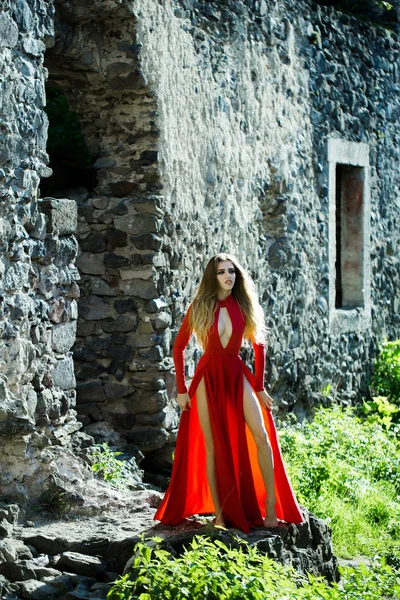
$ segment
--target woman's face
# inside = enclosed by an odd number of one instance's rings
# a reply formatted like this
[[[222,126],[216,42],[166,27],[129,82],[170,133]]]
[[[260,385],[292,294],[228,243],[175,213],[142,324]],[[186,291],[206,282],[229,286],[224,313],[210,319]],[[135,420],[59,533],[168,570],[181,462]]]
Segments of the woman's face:
[[[234,265],[229,261],[223,261],[218,264],[217,272],[217,276],[218,286],[221,290],[225,291],[231,291],[233,288],[235,283],[236,277]]]

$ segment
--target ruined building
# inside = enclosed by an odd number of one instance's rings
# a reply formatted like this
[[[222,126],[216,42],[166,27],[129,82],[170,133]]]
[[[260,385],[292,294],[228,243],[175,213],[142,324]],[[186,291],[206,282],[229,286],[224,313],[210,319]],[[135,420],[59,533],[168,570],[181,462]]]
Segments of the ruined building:
[[[72,449],[112,432],[136,446],[153,466],[170,462],[178,422],[171,355],[172,341],[208,258],[221,249],[235,253],[255,279],[269,325],[267,382],[280,414],[293,411],[301,415],[328,394],[351,402],[365,389],[379,340],[399,336],[400,144],[399,43],[395,2],[389,18],[382,7],[374,19],[346,13],[337,3],[300,0],[3,0],[0,9],[0,309],[1,320],[0,381],[1,494],[22,499],[41,490],[51,470],[67,476],[75,463]],[[80,131],[70,152],[70,165],[63,161],[62,132],[52,120],[50,97],[77,115]],[[188,377],[192,372],[198,351],[193,344],[188,351]],[[58,149],[48,147],[48,111]]]

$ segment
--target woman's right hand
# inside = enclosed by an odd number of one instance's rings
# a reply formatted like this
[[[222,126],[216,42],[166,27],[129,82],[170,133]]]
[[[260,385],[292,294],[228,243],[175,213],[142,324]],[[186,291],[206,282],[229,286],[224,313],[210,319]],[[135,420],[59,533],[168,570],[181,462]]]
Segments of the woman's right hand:
[[[181,393],[183,394],[178,394],[176,399],[178,404],[183,411],[188,410],[188,406],[190,409],[191,405],[191,399],[188,393]]]

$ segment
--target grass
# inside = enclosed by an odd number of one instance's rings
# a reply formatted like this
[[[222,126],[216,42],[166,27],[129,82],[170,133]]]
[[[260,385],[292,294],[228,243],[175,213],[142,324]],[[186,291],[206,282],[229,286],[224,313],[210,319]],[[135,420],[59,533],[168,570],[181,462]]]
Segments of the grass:
[[[348,558],[360,555],[371,556],[378,554],[385,557],[390,561],[396,561],[400,556],[400,443],[397,436],[397,427],[389,429],[375,418],[369,420],[358,417],[353,409],[344,410],[337,405],[331,408],[318,410],[312,423],[287,425],[281,430],[280,441],[290,477],[300,502],[317,516],[328,521],[332,529],[335,554],[341,557]]]

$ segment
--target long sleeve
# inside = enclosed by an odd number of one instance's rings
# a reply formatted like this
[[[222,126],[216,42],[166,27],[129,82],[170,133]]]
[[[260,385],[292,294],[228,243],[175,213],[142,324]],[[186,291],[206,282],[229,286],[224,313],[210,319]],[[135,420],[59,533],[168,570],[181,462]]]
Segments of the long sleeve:
[[[189,318],[190,306],[185,316],[181,327],[177,335],[173,348],[173,357],[175,368],[178,393],[186,393],[188,390],[185,381],[185,365],[184,352],[192,333],[189,323]]]
[[[252,342],[253,347],[255,356],[255,364],[256,392],[264,390],[264,377],[266,357],[265,352],[265,345],[262,343]]]

